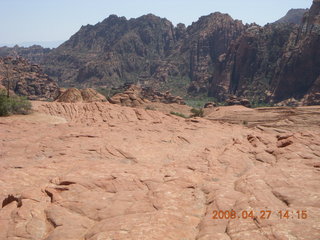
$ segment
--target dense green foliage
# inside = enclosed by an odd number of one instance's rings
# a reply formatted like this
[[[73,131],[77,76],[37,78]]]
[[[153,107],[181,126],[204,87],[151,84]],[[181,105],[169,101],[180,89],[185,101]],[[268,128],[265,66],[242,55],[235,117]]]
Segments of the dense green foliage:
[[[0,116],[7,116],[13,114],[28,114],[31,110],[31,103],[25,98],[24,97],[12,96],[8,98],[6,94],[6,91],[0,91]]]

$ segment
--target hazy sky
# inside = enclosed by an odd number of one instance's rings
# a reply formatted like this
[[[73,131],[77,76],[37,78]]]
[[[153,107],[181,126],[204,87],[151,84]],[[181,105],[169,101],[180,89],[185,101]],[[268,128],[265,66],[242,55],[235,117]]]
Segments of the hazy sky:
[[[188,25],[195,21],[201,16],[217,11],[224,13],[229,13],[233,18],[242,20],[246,23],[250,23],[255,22],[261,25],[274,21],[285,15],[288,10],[292,8],[309,8],[313,0],[203,0],[159,0],[155,1],[139,0],[0,0],[0,44],[7,43],[13,44],[24,42],[54,41],[65,40],[69,39],[72,34],[79,30],[82,25],[91,24],[96,24],[112,14],[129,18],[136,17],[149,13],[164,17],[176,24],[180,22],[184,23]]]

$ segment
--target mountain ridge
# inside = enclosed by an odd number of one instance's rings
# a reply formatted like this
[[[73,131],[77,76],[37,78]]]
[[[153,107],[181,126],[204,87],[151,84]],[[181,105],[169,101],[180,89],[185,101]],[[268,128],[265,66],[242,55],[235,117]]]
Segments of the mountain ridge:
[[[300,39],[306,22],[314,29],[317,29],[317,6],[320,1],[314,1],[310,10],[304,15],[302,24],[289,23],[278,21],[274,23],[261,26],[254,24],[244,24],[239,20],[235,20],[227,14],[218,12],[203,16],[187,27],[183,24],[173,25],[169,20],[150,14],[128,20],[124,17],[112,15],[97,24],[84,26],[69,39],[57,48],[44,53],[39,53],[34,60],[41,64],[48,75],[59,82],[61,86],[100,87],[117,87],[127,82],[133,82],[157,88],[175,88],[186,94],[197,95],[207,95],[224,101],[230,94],[245,97],[257,102],[278,102],[292,97],[301,99],[310,92],[317,74],[317,65],[311,62],[308,71],[314,72],[308,84],[301,89],[292,85],[303,85],[301,81],[292,79],[293,84],[285,84],[287,76],[282,72],[290,63],[286,60],[286,55],[295,54],[294,46],[310,55],[310,48],[304,46],[302,42],[315,47],[317,41],[311,32],[308,36],[312,38],[315,42]],[[302,40],[298,46],[294,39]],[[285,85],[293,86],[285,91]],[[318,61],[315,54],[313,60]],[[292,12],[297,10],[290,10],[287,15]],[[0,48],[0,55],[4,53]],[[300,69],[303,73],[303,65]]]
[[[273,23],[286,23],[301,24],[305,13],[307,13],[308,9],[305,9],[300,8],[296,9],[290,9],[285,16],[281,18],[275,22]]]

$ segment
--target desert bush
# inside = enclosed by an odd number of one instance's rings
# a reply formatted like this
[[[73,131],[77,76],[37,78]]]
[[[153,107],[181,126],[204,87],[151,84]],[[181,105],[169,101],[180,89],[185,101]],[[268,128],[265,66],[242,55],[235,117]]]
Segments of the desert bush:
[[[247,120],[243,120],[242,123],[244,126],[248,126],[248,121]]]
[[[217,106],[224,106],[228,104],[225,102],[220,101],[220,103],[216,98],[212,97],[208,97],[204,95],[201,96],[188,96],[184,98],[186,104],[194,108],[202,108],[205,104],[209,102],[213,102],[217,104]]]
[[[171,111],[170,114],[184,118],[188,118],[189,117],[181,113],[177,112],[175,112]]]
[[[145,110],[156,110],[156,108],[152,106],[147,106],[146,105]]]
[[[190,110],[192,114],[191,117],[203,117],[204,116],[204,112],[202,108],[198,109],[197,108],[193,108]]]
[[[31,103],[25,98],[24,97],[12,96],[8,98],[5,91],[0,91],[0,116],[7,116],[13,114],[28,114],[31,110]]]
[[[273,107],[274,105],[273,103],[261,102],[255,101],[251,101],[251,108],[255,108],[266,107]]]

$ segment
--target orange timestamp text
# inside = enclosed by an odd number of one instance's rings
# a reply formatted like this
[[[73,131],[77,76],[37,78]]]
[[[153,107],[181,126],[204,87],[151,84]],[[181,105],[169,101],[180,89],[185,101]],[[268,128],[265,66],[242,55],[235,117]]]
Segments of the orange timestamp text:
[[[234,210],[214,210],[213,213],[212,219],[218,220],[221,219],[226,219],[230,220],[235,219],[268,219],[272,216],[276,216],[279,219],[307,219],[308,217],[308,212],[305,210],[281,210],[277,211],[265,210],[256,211],[252,210],[243,210],[238,212]]]

